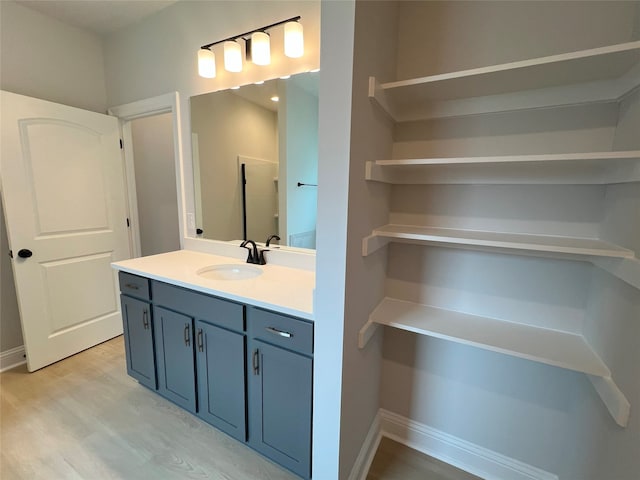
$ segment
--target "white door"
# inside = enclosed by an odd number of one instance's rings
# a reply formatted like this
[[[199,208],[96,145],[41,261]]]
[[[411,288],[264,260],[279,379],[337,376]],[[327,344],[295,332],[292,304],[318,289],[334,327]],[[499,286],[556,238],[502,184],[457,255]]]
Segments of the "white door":
[[[2,91],[0,95],[1,121],[1,139],[0,174],[9,245],[13,253],[13,268],[29,372],[36,370],[122,333],[117,277],[109,263],[130,257],[127,229],[123,163],[120,152],[118,120],[112,117]]]

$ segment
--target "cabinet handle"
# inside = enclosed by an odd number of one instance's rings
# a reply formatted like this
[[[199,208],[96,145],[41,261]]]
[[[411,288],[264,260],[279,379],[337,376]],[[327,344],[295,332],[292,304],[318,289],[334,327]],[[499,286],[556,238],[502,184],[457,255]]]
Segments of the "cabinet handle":
[[[129,283],[125,284],[125,288],[126,287],[133,290],[139,290],[139,286],[135,284],[134,284]]]
[[[190,346],[190,330],[188,322],[186,325],[185,323],[184,334],[184,341],[186,346]]]
[[[143,310],[143,317],[142,315],[143,327],[145,329],[149,329],[148,313],[147,309]]]
[[[254,376],[255,375],[259,375],[259,350],[255,349],[253,353],[252,363]]]
[[[273,334],[281,336],[286,338],[290,338],[293,337],[293,334],[289,332],[284,331],[271,327],[265,327],[265,330]]]
[[[197,343],[199,353],[204,351],[203,336],[203,331],[202,329],[198,329],[197,338]]]

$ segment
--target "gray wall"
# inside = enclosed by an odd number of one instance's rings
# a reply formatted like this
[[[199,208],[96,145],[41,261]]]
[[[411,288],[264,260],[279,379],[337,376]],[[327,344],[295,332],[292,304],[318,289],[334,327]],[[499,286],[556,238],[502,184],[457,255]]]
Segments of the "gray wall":
[[[8,0],[0,2],[0,89],[98,112],[106,112],[106,94],[102,46],[99,37],[77,28],[72,27]],[[6,255],[8,248],[4,226],[4,216],[2,216],[2,248],[0,252],[1,299],[2,303],[0,314],[0,352],[22,345],[21,330],[10,261]]]
[[[386,260],[385,253],[362,258],[362,238],[370,234],[372,229],[387,222],[390,188],[386,185],[368,182],[364,178],[365,162],[375,158],[390,158],[392,146],[392,134],[387,117],[367,97],[369,75],[373,75],[385,81],[393,80],[394,74],[398,4],[394,2],[363,2],[356,2],[356,20],[355,24],[350,157],[349,162],[349,187],[347,245],[344,326],[342,406],[341,425],[341,479],[350,472],[363,441],[380,406],[378,394],[381,376],[380,337],[372,341],[365,350],[357,347],[358,332],[368,319],[368,315],[383,297]]]
[[[168,113],[132,120],[131,127],[134,155],[137,204],[142,256],[157,254],[180,249],[180,245],[176,185],[176,170],[174,152],[172,115]]]
[[[13,348],[21,346],[23,343],[18,306],[17,303],[11,260],[7,254],[9,250],[7,238],[7,233],[5,227],[3,206],[1,196],[0,199],[0,352],[4,352]]]
[[[106,110],[106,95],[104,61],[101,39],[96,35],[75,27],[70,26],[9,0],[3,0],[0,4],[0,87],[4,90],[102,113]]]

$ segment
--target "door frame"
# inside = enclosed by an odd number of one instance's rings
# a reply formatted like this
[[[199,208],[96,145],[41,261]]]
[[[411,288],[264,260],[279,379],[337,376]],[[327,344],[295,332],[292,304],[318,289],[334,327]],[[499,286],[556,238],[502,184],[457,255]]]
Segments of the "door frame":
[[[132,258],[141,257],[141,247],[139,221],[135,176],[133,142],[131,122],[137,119],[171,112],[172,120],[175,171],[179,227],[179,233],[180,249],[184,248],[183,241],[186,231],[184,212],[185,200],[184,193],[183,162],[180,117],[180,101],[178,91],[130,103],[112,107],[107,110],[108,114],[119,118],[123,145],[123,152],[125,168],[125,183],[127,191],[127,207],[132,226],[128,229]]]

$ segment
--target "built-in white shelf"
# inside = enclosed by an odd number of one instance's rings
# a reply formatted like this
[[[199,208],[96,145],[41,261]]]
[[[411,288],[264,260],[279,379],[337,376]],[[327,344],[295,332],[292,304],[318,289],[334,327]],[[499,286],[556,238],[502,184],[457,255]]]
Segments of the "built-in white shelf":
[[[369,316],[370,323],[385,325],[423,335],[431,336],[564,368],[597,376],[610,376],[610,371],[581,335],[537,327],[449,310],[386,297]]]
[[[483,231],[406,225],[387,224],[374,230],[371,235],[363,239],[363,256],[367,256],[391,242],[398,241],[403,243],[430,244],[484,249],[496,249],[503,253],[509,253],[520,254],[528,252],[534,252],[540,255],[551,254],[562,254],[591,257],[607,257],[632,259],[636,256],[633,251],[621,247],[595,238],[586,238],[559,236]]]
[[[640,84],[640,41],[619,44],[460,71],[380,84],[374,76],[369,79],[369,96],[385,110],[397,122],[426,119],[500,112],[597,102],[608,102],[617,101]]]
[[[385,160],[368,161],[366,165],[365,179],[393,184],[444,184],[448,183],[491,184],[599,184],[622,183],[640,181],[640,150],[628,151],[524,155],[428,158]]]
[[[387,297],[382,300],[371,314],[368,321],[359,332],[359,347],[364,348],[379,326],[384,325],[422,335],[426,335],[563,368],[588,374],[593,384],[614,418],[620,425],[627,426],[630,404],[611,379],[610,370],[582,335],[479,316]]]

